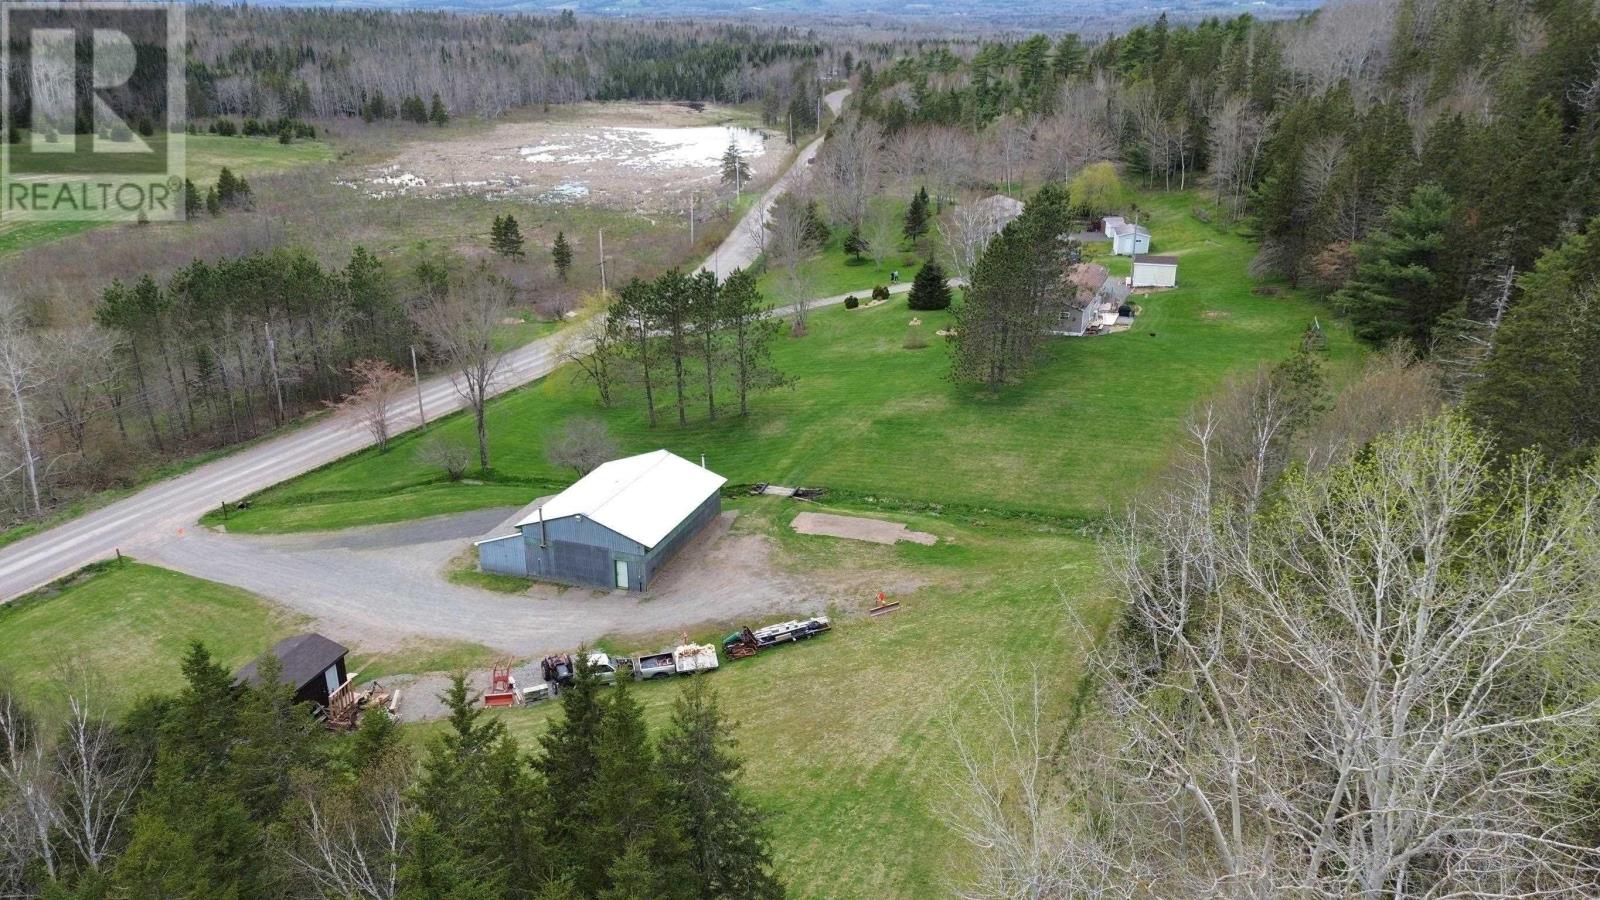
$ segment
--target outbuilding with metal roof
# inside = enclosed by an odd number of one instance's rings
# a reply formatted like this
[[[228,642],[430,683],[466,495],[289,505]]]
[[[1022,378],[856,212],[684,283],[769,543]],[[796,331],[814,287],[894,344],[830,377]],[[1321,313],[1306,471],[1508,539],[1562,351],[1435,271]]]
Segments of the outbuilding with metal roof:
[[[643,592],[668,561],[721,512],[720,491],[727,479],[664,449],[606,462],[557,495],[549,498],[516,524],[517,532],[476,543],[482,571],[603,588]]]

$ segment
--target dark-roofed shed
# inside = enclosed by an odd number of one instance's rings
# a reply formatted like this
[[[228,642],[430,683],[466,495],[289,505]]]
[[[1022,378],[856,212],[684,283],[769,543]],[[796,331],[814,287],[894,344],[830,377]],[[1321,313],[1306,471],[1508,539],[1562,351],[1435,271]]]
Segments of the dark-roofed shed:
[[[348,679],[346,664],[347,648],[317,633],[305,633],[287,638],[274,645],[269,652],[280,661],[282,668],[282,682],[295,687],[295,701],[310,702],[326,708],[329,704],[330,698]],[[236,675],[236,682],[253,685],[261,683],[258,659],[240,669]]]

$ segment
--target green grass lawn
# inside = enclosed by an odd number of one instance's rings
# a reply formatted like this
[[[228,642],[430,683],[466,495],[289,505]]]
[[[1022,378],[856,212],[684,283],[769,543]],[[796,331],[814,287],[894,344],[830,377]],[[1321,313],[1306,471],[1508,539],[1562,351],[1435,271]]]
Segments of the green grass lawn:
[[[78,672],[61,669],[64,660],[91,676],[102,699],[118,709],[144,693],[171,691],[182,682],[178,664],[190,641],[202,638],[220,661],[229,666],[240,666],[281,638],[302,629],[303,622],[248,592],[147,565],[127,561],[87,571],[60,588],[48,588],[0,607],[0,666],[25,696],[46,701],[64,695]]]
[[[919,314],[931,346],[915,351],[902,348],[912,315],[900,298],[867,310],[827,309],[814,314],[807,338],[778,340],[774,361],[797,380],[794,387],[757,398],[749,417],[709,421],[696,409],[689,425],[648,426],[640,403],[631,397],[606,410],[566,370],[496,400],[489,415],[495,470],[452,486],[415,458],[419,435],[406,435],[385,454],[365,451],[259,495],[252,509],[229,520],[231,530],[264,532],[332,528],[517,503],[572,479],[546,460],[545,443],[563,421],[578,416],[603,417],[624,450],[635,453],[663,446],[693,460],[706,453],[710,466],[736,484],[762,482],[827,486],[837,491],[924,504],[941,504],[1078,518],[1099,516],[1164,462],[1184,414],[1232,373],[1285,356],[1320,309],[1297,296],[1260,296],[1243,273],[1253,250],[1247,241],[1190,218],[1190,196],[1147,198],[1159,246],[1182,259],[1179,289],[1141,296],[1142,314],[1130,333],[1050,341],[1033,377],[994,396],[949,382],[948,346],[932,333],[950,322],[949,313]],[[1359,354],[1345,328],[1330,328],[1332,365],[1345,370]],[[429,433],[469,441],[472,423],[458,416],[434,424]]]
[[[281,638],[308,629],[308,621],[246,591],[130,560],[93,566],[50,587],[0,606],[0,672],[29,701],[48,704],[60,700],[85,676],[102,701],[119,710],[144,694],[175,691],[181,684],[179,664],[191,640],[202,640],[221,663],[232,668],[248,662]],[[435,671],[484,666],[495,657],[487,648],[463,642],[421,640],[381,654],[352,653],[349,664],[366,678],[401,672]]]
[[[330,161],[335,157],[332,145],[323,141],[297,141],[288,145],[279,144],[277,138],[241,137],[221,137],[213,135],[188,135],[186,142],[186,168],[189,178],[202,189],[214,183],[223,166],[246,178],[283,172],[300,166]],[[70,236],[106,223],[71,221],[67,222],[0,222],[0,256]]]
[[[894,516],[942,538],[931,548],[906,543],[888,547],[793,533],[786,525],[798,510],[794,503],[767,498],[740,502],[742,527],[765,529],[779,543],[786,565],[810,569],[845,566],[884,572],[887,579],[910,571],[932,583],[915,593],[895,596],[905,603],[901,611],[879,619],[837,615],[834,631],[810,642],[780,648],[747,660],[728,661],[710,677],[724,706],[735,720],[749,791],[772,816],[778,870],[795,898],[939,896],[965,868],[968,851],[940,822],[940,808],[949,800],[954,731],[982,737],[991,719],[973,694],[996,675],[1027,679],[1035,662],[1046,685],[1064,699],[1077,677],[1080,641],[1068,606],[1097,626],[1107,611],[1093,541],[1065,530],[1011,521],[977,522],[930,515]],[[533,750],[557,704],[498,712],[525,750]],[[660,681],[634,686],[653,726],[666,722],[681,682]],[[604,641],[619,652],[635,652],[674,642],[677,634]],[[418,747],[445,726],[432,723],[407,730]],[[713,640],[729,629],[711,627],[692,637]],[[841,599],[841,608],[862,609],[864,598]]]
[[[853,292],[867,295],[875,285],[889,285],[891,272],[899,271],[902,282],[910,282],[932,249],[936,240],[932,234],[924,238],[924,248],[920,251],[908,243],[902,243],[898,251],[887,256],[880,264],[867,257],[857,259],[845,252],[842,246],[848,230],[837,228],[831,230],[827,245],[801,265],[816,297],[831,297]],[[782,295],[783,274],[775,268],[762,272],[758,284],[767,296],[787,301]],[[903,217],[906,203],[895,199],[879,198],[873,205],[898,218]]]

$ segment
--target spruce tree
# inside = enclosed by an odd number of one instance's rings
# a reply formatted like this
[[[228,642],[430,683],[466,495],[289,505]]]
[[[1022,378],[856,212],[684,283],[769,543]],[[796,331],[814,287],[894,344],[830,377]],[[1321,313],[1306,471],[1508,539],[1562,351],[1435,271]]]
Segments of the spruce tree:
[[[197,218],[205,209],[205,197],[191,180],[185,178],[184,183],[184,201],[185,217],[189,219]]]
[[[1360,248],[1356,273],[1336,297],[1336,303],[1350,315],[1358,336],[1378,345],[1401,337],[1410,340],[1420,349],[1428,348],[1436,325],[1455,299],[1442,290],[1447,228],[1451,217],[1451,201],[1442,188],[1432,184],[1417,186],[1406,203],[1389,209],[1384,229],[1373,234]]]
[[[859,225],[852,227],[843,242],[843,249],[858,261],[862,258],[862,254],[869,248],[861,233]]]
[[[930,214],[929,205],[929,197],[924,186],[914,196],[908,208],[905,216],[903,232],[906,238],[914,242],[918,240],[928,231]]]
[[[749,182],[751,175],[750,167],[739,148],[736,140],[730,139],[730,142],[722,157],[721,166],[721,183],[735,185],[736,190],[740,190]]]
[[[1590,221],[1585,232],[1574,235],[1542,257],[1535,269],[1520,280],[1522,298],[1506,315],[1494,337],[1493,351],[1483,368],[1482,378],[1467,395],[1467,410],[1492,433],[1502,454],[1532,448],[1563,467],[1581,463],[1600,446],[1600,217]]]
[[[497,217],[491,228],[490,246],[493,251],[502,256],[510,258],[520,258],[525,255],[524,246],[525,242],[516,219],[510,213],[502,217]]]
[[[669,729],[660,741],[660,757],[667,801],[683,832],[699,898],[780,898],[785,892],[773,873],[765,816],[744,795],[739,784],[741,765],[731,727],[703,679],[694,678],[678,697]]]
[[[552,261],[561,282],[567,283],[573,259],[573,251],[571,245],[565,237],[564,231],[559,231],[552,246]]]
[[[433,124],[439,127],[444,127],[449,122],[449,114],[439,94],[435,92],[432,96],[427,118]]]
[[[625,682],[619,681],[607,697],[596,743],[596,762],[592,786],[579,810],[582,824],[577,845],[576,882],[581,894],[598,894],[613,888],[652,885],[658,892],[653,896],[695,898],[686,859],[687,849],[674,816],[667,813],[664,781],[650,745],[642,711]],[[612,880],[615,874],[626,874],[628,883],[621,886]],[[629,853],[635,853],[635,861],[618,868]]]
[[[947,276],[936,260],[929,259],[918,272],[914,279],[912,289],[908,296],[908,307],[913,310],[940,310],[949,308],[952,301],[952,292],[947,283]]]
[[[545,823],[544,840],[557,860],[575,860],[586,824],[577,813],[587,803],[597,772],[599,738],[604,711],[599,696],[601,685],[584,651],[576,653],[572,683],[559,689],[561,715],[540,738],[541,751],[532,765],[542,778],[553,808]]]

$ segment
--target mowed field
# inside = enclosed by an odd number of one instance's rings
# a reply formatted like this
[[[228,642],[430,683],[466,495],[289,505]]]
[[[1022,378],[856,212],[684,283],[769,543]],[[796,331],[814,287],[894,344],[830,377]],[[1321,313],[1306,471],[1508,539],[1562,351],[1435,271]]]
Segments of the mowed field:
[[[332,160],[335,154],[331,145],[323,141],[297,141],[288,145],[280,144],[276,138],[246,137],[221,137],[213,135],[188,135],[186,142],[186,166],[189,179],[202,189],[214,183],[222,168],[226,167],[245,178],[279,173],[303,166]],[[83,222],[0,222],[0,256],[72,235],[96,227],[103,227],[103,223]]]
[[[1179,255],[1181,288],[1140,297],[1143,312],[1132,331],[1098,338],[1051,340],[1028,382],[993,394],[949,381],[949,347],[933,333],[951,323],[950,313],[912,313],[901,297],[868,310],[825,309],[813,315],[807,338],[778,338],[773,358],[796,385],[757,397],[749,417],[724,416],[713,422],[693,406],[690,425],[679,427],[667,410],[661,424],[651,429],[638,399],[626,396],[609,410],[598,406],[593,390],[565,370],[494,401],[489,415],[494,467],[453,485],[416,458],[419,441],[433,435],[469,443],[472,422],[461,415],[394,442],[387,453],[361,453],[257,496],[252,509],[229,519],[229,530],[263,532],[337,528],[499,505],[516,505],[570,481],[573,475],[549,463],[545,446],[566,420],[585,416],[603,418],[625,452],[665,448],[708,464],[736,484],[762,482],[826,486],[839,494],[906,503],[1087,520],[1118,505],[1164,462],[1185,412],[1232,374],[1288,354],[1320,310],[1298,297],[1258,295],[1243,273],[1253,250],[1247,241],[1190,218],[1190,196],[1149,198],[1157,251]],[[1330,364],[1338,370],[1353,364],[1357,352],[1347,332],[1330,324]],[[911,327],[922,331],[930,346],[912,351],[902,346]]]

